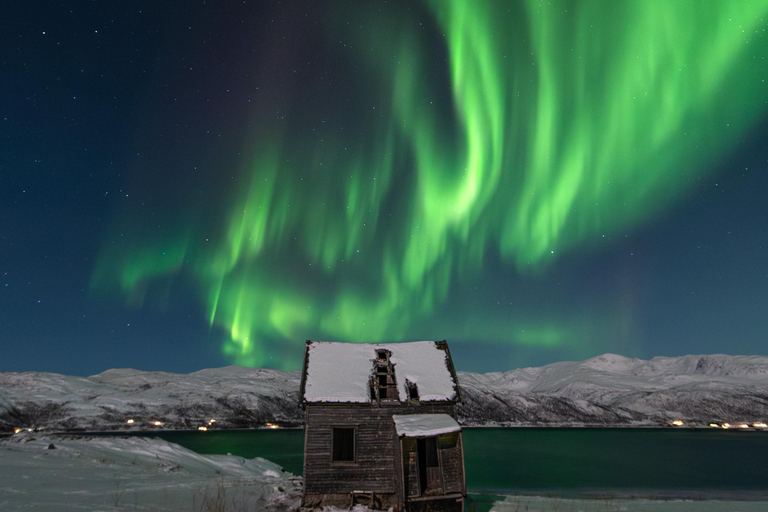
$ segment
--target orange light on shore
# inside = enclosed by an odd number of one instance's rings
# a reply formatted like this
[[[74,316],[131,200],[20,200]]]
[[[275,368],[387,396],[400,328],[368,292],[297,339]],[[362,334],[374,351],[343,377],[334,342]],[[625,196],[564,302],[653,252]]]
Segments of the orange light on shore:
[[[731,427],[732,426],[728,423],[723,423],[722,426],[722,428],[727,429]]]
[[[208,423],[210,425],[216,422],[216,420],[214,419],[210,419]]]
[[[19,428],[15,428],[17,429],[14,429],[14,433],[16,434],[22,431],[24,429]]]
[[[672,425],[677,426],[683,426],[684,424],[684,422],[680,420],[674,420],[672,423]]]
[[[750,428],[751,427],[747,424],[741,424],[740,423],[739,428],[746,429],[746,428]]]
[[[279,427],[279,425],[271,423],[268,423],[266,424],[267,428],[274,429],[278,429]]]
[[[768,428],[768,426],[767,424],[762,422],[758,422],[753,424],[753,427],[758,428]]]
[[[130,425],[134,424],[134,419],[129,419],[125,422]]]
[[[205,426],[200,426],[199,425],[198,430],[202,431],[206,431],[209,429]]]
[[[162,426],[164,423],[160,421],[154,421],[150,423],[155,426]]]
[[[716,423],[710,423],[709,426],[715,428],[721,428],[719,427],[721,426]]]

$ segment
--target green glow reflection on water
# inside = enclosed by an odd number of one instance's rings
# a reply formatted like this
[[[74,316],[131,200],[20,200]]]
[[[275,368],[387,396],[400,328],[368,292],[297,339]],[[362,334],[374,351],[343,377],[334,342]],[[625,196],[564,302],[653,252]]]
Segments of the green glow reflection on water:
[[[743,491],[768,492],[768,432],[729,432],[710,430],[644,429],[514,428],[468,428],[463,431],[468,492],[530,493],[538,491],[565,494],[605,490],[614,492],[629,491],[710,491],[734,492]],[[303,429],[280,430],[185,432],[151,433],[203,454],[231,454],[250,458],[259,456],[277,463],[294,474],[301,474],[303,467]]]

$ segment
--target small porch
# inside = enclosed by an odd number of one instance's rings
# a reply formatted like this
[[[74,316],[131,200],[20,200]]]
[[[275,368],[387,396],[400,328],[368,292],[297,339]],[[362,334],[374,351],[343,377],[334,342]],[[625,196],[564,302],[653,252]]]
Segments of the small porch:
[[[456,420],[446,414],[393,415],[396,431],[400,444],[402,493],[405,509],[411,511],[431,510],[446,511],[462,511],[466,495],[463,456],[462,431]]]

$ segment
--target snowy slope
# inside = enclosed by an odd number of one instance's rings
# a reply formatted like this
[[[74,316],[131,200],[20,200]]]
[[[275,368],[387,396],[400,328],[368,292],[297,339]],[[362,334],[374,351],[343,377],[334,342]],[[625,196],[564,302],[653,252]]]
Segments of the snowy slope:
[[[259,458],[249,460],[234,456],[199,455],[178,445],[157,439],[106,437],[73,437],[25,433],[0,440],[0,510],[93,511],[181,511],[226,510],[237,511],[266,510],[285,511],[298,509],[301,490],[299,480],[284,472],[280,466]]]
[[[195,429],[201,426],[224,428],[249,428],[262,427],[269,423],[278,423],[284,426],[298,425],[302,422],[298,403],[299,373],[231,366],[223,368],[202,370],[191,374],[177,374],[120,369],[112,370],[86,378],[47,373],[0,373],[0,433],[22,427],[44,428],[52,430],[113,430],[129,428],[158,428],[151,422],[162,422],[162,428],[181,429]],[[132,426],[126,423],[133,418]]]
[[[768,357],[715,355],[641,360],[607,354],[581,362],[562,362],[540,367],[485,374],[459,372],[462,400],[459,406],[459,420],[466,425],[521,424],[540,425],[665,425],[673,419],[706,423],[711,421],[746,422],[768,421]],[[130,428],[194,429],[204,425],[225,428],[251,428],[276,423],[286,426],[302,424],[302,412],[298,404],[299,372],[227,367],[200,371],[187,375],[129,370],[112,370],[87,378],[45,373],[0,373],[0,432],[9,432],[21,427],[55,430],[116,430]],[[154,421],[163,422],[160,428],[150,424]],[[132,426],[127,425],[128,418],[135,420]]]
[[[768,358],[759,356],[737,356],[715,355],[670,358],[658,357],[648,361],[605,354],[582,362],[560,362],[541,367],[486,374],[459,373],[463,402],[459,408],[460,419],[466,424],[579,424],[613,425],[653,424],[664,425],[675,419],[706,424],[711,421],[746,422],[766,421],[768,417]]]

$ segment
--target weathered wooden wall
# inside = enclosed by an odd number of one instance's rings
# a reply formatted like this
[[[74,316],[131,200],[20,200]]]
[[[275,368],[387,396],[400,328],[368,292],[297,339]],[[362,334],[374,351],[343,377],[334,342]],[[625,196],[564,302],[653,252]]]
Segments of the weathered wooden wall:
[[[462,437],[459,432],[437,436],[442,472],[442,482],[444,493],[449,494],[457,493],[464,494],[465,481],[462,446]],[[406,438],[402,440],[403,451],[402,455],[406,494],[407,498],[415,498],[420,496],[423,491],[420,487],[417,465],[417,442],[415,438]]]
[[[369,404],[308,404],[306,409],[304,477],[304,495],[323,494],[341,494],[359,491],[382,493],[396,493],[400,464],[399,448],[394,433],[393,414],[427,414],[444,413],[455,417],[455,403],[423,403],[419,404],[384,404],[380,407]],[[357,432],[356,463],[332,462],[332,427],[355,427]]]
[[[445,494],[455,493],[465,494],[464,484],[465,480],[463,459],[462,436],[459,432],[437,437],[443,473]]]

